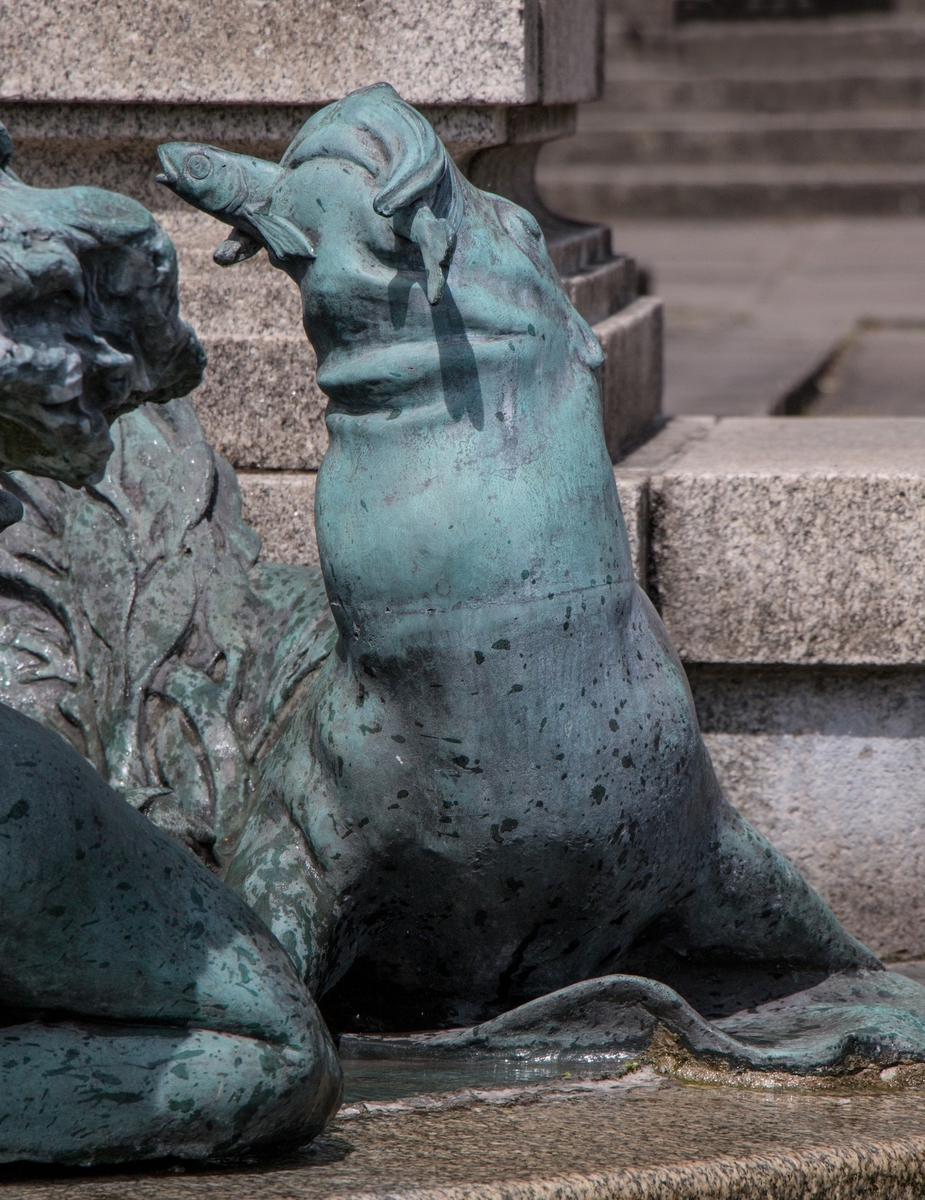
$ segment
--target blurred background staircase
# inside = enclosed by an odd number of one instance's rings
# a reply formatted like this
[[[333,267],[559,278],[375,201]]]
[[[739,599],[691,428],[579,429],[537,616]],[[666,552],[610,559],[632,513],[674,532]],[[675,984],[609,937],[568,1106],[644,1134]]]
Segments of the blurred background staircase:
[[[608,0],[604,95],[600,101],[581,108],[577,137],[544,149],[539,178],[547,201],[555,208],[582,216],[647,217],[910,215],[925,212],[925,1],[907,0],[892,7],[878,0],[813,3],[808,0],[683,0],[671,6],[656,1]]]

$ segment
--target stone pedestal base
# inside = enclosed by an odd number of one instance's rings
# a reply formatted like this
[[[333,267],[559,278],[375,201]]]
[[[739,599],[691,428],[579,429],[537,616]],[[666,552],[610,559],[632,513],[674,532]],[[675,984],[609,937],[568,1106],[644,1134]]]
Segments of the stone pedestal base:
[[[20,1200],[238,1200],[530,1200],[806,1200],[880,1200],[921,1195],[925,1186],[925,1094],[914,1091],[870,1094],[777,1092],[684,1085],[642,1071],[623,1080],[479,1092],[346,1107],[314,1147],[288,1161],[234,1169],[166,1167],[145,1174],[5,1181],[3,1192]]]

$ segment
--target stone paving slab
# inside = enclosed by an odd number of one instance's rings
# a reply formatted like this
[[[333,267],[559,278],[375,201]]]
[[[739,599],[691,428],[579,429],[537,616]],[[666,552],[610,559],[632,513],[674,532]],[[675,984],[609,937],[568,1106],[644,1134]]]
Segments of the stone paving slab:
[[[344,1111],[311,1150],[285,1162],[218,1171],[163,1167],[146,1172],[76,1175],[54,1178],[19,1172],[0,1182],[2,1200],[612,1200],[707,1200],[785,1200],[913,1197],[925,1190],[925,1094],[916,1090],[867,1093],[780,1091],[680,1084],[644,1071],[617,1083],[581,1086],[566,1094],[547,1089],[461,1094],[447,1101],[395,1102]]]
[[[890,219],[835,219],[800,221],[613,221],[615,249],[634,256],[653,275],[650,289],[663,297],[666,306],[665,413],[674,414],[766,415],[818,368],[861,320],[890,323],[925,322],[925,218]]]
[[[672,441],[663,467],[654,462],[661,433],[647,449],[650,583],[670,636],[683,661],[694,663],[899,666],[925,663],[925,635],[920,618],[925,602],[921,514],[925,505],[925,418],[817,419],[727,417],[720,420],[703,436],[703,422],[694,422],[691,439],[678,450]],[[616,468],[617,477],[638,467],[632,455]],[[680,421],[670,436],[676,438],[687,424]]]

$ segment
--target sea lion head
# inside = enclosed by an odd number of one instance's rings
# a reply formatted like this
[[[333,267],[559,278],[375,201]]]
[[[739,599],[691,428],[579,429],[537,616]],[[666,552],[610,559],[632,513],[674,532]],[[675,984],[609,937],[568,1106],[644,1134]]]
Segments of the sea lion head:
[[[592,371],[600,362],[600,347],[563,293],[535,218],[507,200],[479,191],[460,174],[430,123],[385,83],[354,92],[314,114],[301,129],[277,165],[196,143],[171,143],[160,148],[162,182],[193,205],[233,227],[231,235],[216,251],[216,261],[229,266],[265,247],[273,265],[285,270],[301,288],[304,326],[318,359],[318,383],[337,409],[350,413],[429,407],[442,397],[451,420],[485,421],[479,379],[504,369],[513,344],[525,373],[563,371],[573,361]]]
[[[315,114],[303,127],[278,165],[199,143],[167,143],[157,150],[163,169],[157,180],[196,207],[235,227],[232,235],[214,254],[219,265],[233,265],[265,247],[272,260],[292,273],[295,262],[316,258],[312,231],[322,224],[326,198],[334,202],[330,191],[301,205],[302,194],[313,190],[307,177],[291,178],[303,167],[320,159],[337,160],[363,168],[375,183],[371,211],[389,223],[394,234],[417,247],[424,266],[428,302],[436,305],[442,296],[447,269],[452,258],[459,215],[448,180],[453,166],[432,128],[385,83],[358,91]],[[357,235],[372,232],[356,228]]]

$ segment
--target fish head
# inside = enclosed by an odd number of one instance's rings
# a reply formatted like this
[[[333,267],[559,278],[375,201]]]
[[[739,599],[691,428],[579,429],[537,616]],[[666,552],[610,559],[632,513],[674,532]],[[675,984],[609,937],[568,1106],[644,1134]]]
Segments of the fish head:
[[[250,257],[263,246],[281,265],[290,260],[314,257],[314,249],[308,237],[290,218],[275,211],[274,193],[290,172],[274,163],[199,143],[174,142],[159,146],[158,155],[164,171],[156,178],[186,202],[234,227],[232,234],[217,250],[214,257],[220,265],[227,266]]]
[[[237,211],[249,205],[260,204],[267,197],[279,180],[281,170],[276,164],[250,156],[238,154],[200,143],[173,142],[158,147],[158,154],[163,170],[156,178],[187,202],[220,220],[234,224]]]

